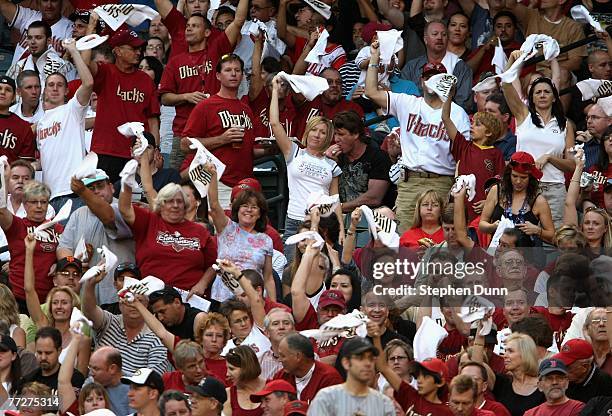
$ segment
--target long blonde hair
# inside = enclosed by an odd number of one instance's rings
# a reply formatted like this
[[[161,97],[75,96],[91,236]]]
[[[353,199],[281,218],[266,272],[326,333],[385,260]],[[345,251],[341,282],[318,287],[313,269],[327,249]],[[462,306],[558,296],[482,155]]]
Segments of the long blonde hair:
[[[538,360],[537,347],[534,340],[528,335],[520,333],[513,333],[506,339],[505,343],[507,346],[509,342],[514,342],[521,356],[522,360],[521,368],[524,373],[529,376],[537,377],[538,373]]]
[[[316,116],[308,120],[305,127],[304,133],[302,137],[301,142],[304,147],[307,147],[307,138],[310,131],[314,129],[317,125],[322,123],[327,126],[327,133],[325,139],[324,145],[321,151],[325,151],[330,145],[334,134],[334,129],[332,121],[327,118],[323,116]]]
[[[585,209],[584,214],[585,215],[590,212],[593,212],[600,215],[603,218],[606,231],[602,237],[602,246],[605,248],[612,248],[612,221],[610,217],[607,213],[603,208],[595,207],[596,206],[591,206]]]
[[[52,308],[52,300],[54,295],[59,292],[63,292],[69,295],[72,301],[72,307],[80,308],[80,301],[78,296],[70,287],[66,286],[58,286],[52,288],[47,295],[46,302],[48,306],[48,314],[49,326],[55,326],[55,322],[53,317]]]

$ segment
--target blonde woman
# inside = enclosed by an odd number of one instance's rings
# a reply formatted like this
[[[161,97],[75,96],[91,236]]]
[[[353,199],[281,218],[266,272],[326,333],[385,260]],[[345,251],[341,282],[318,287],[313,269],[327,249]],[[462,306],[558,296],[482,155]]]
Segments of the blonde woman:
[[[66,286],[53,287],[47,295],[46,302],[48,306],[48,315],[43,312],[38,295],[35,289],[34,264],[34,254],[36,242],[34,235],[28,234],[24,240],[26,249],[24,277],[24,287],[26,295],[26,303],[31,318],[37,328],[51,326],[59,330],[62,335],[62,351],[59,357],[60,364],[64,361],[73,335],[70,330],[70,321],[74,307],[80,308],[80,300],[73,290]],[[83,374],[87,374],[91,348],[91,339],[85,336],[81,340],[75,367]]]
[[[437,191],[430,189],[425,191],[417,198],[412,227],[402,234],[399,245],[412,248],[425,247],[427,248],[444,241],[444,234],[442,229],[441,218],[445,205],[445,201]]]
[[[13,294],[9,288],[5,284],[0,284],[0,319],[5,321],[9,327],[9,336],[14,340],[18,347],[25,348],[26,344],[26,335],[24,330],[20,326],[20,317],[17,303]]]
[[[544,395],[538,388],[538,361],[537,348],[533,339],[528,334],[514,333],[507,338],[505,343],[506,347],[504,358],[505,374],[496,374],[495,384],[492,392],[497,401],[503,404],[510,412],[512,416],[522,416],[526,410],[537,406],[545,401]],[[484,350],[484,338],[478,330],[474,343],[473,360],[482,363]]]
[[[324,152],[329,146],[333,137],[333,124],[328,118],[316,116],[310,119],[307,123],[301,142],[303,148],[291,141],[280,121],[278,99],[282,81],[278,75],[274,77],[270,109],[270,125],[279,148],[287,164],[287,173],[289,189],[289,199],[285,224],[284,240],[296,233],[300,223],[304,220],[308,196],[312,193],[320,192],[326,195],[338,194],[338,183],[341,170],[335,161],[325,156]],[[342,213],[340,205],[336,211],[340,226],[340,244],[344,242],[344,229]],[[285,255],[289,261],[293,258],[294,246],[285,248]]]

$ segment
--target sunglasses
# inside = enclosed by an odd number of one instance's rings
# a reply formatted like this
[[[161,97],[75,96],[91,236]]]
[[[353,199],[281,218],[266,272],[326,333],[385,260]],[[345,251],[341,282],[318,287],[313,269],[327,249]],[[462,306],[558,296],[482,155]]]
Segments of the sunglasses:
[[[524,169],[531,169],[535,167],[535,163],[520,162],[513,160],[512,159],[509,163],[511,167],[518,167]]]

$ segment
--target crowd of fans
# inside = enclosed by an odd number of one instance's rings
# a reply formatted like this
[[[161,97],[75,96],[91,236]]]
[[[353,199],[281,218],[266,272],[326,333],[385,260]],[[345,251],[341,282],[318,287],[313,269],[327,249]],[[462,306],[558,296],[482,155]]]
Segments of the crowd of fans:
[[[0,0],[0,42],[13,44],[11,65],[0,79],[0,261],[0,413],[8,415],[267,416],[321,415],[500,416],[610,416],[612,409],[612,104],[612,45],[611,0],[222,0],[161,0],[137,5],[85,0]],[[270,221],[272,193],[256,177],[258,159],[266,156],[287,167],[266,173],[287,187],[279,225]],[[531,35],[538,35],[533,59],[524,61]],[[444,93],[431,83],[441,78],[452,84]],[[576,5],[591,17],[591,25],[574,13]]]

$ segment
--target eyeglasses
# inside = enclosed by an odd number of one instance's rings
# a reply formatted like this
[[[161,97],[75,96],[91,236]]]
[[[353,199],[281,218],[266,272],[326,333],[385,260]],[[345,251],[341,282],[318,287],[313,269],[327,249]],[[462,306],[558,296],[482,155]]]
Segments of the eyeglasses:
[[[93,191],[102,190],[106,187],[107,183],[106,181],[100,181],[91,184],[87,186],[88,189]]]
[[[241,203],[240,208],[248,210],[258,210],[260,209],[259,206],[255,205],[246,204],[242,204]]]
[[[81,277],[81,275],[80,273],[75,271],[76,272],[65,271],[61,271],[56,273],[66,278],[71,278],[76,279]]]
[[[50,202],[47,200],[29,200],[25,202],[28,204],[35,205],[46,205]]]
[[[605,318],[601,317],[603,318],[595,318],[591,320],[591,324],[595,325],[602,324],[604,325],[607,324],[608,320],[609,319]]]
[[[601,119],[608,118],[604,116],[591,115],[587,115],[585,118],[587,122],[588,121],[591,120],[596,121]]]
[[[408,357],[406,356],[392,356],[388,358],[388,361],[395,362],[395,361],[400,362],[408,360]]]

